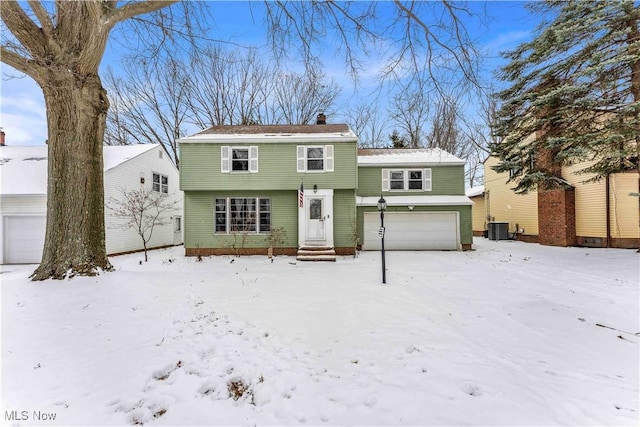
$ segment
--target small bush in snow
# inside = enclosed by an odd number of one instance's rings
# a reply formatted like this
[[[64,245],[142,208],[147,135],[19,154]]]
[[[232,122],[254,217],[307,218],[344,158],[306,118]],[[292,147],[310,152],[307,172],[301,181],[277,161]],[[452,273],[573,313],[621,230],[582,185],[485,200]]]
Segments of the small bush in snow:
[[[238,378],[233,380],[229,381],[227,386],[229,393],[229,397],[230,397],[237,401],[238,399],[242,397],[246,394],[251,394],[249,387],[251,386],[244,383],[243,380]]]

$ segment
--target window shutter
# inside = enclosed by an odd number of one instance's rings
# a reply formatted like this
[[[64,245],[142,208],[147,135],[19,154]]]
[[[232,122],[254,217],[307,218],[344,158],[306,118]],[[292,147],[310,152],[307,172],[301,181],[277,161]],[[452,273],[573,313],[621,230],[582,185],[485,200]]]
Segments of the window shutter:
[[[334,170],[334,149],[333,145],[326,145],[324,150],[325,160],[325,171],[329,172],[333,172]]]
[[[258,147],[256,146],[251,146],[249,150],[249,172],[253,173],[257,173],[258,171]]]
[[[222,146],[221,149],[221,173],[229,173],[230,171],[230,147],[228,146]]]
[[[388,169],[382,169],[382,191],[389,191],[390,183],[390,174]]]
[[[423,176],[424,174],[424,191],[431,191],[432,189],[432,180],[431,169],[424,169]]]
[[[305,172],[306,150],[305,146],[297,146],[297,172]]]

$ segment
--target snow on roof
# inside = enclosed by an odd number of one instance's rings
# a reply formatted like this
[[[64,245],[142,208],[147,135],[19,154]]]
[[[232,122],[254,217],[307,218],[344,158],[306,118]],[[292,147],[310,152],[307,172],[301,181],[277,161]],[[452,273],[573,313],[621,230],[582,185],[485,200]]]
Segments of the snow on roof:
[[[483,184],[480,186],[473,187],[471,188],[466,190],[465,192],[467,197],[473,197],[481,195],[485,192],[485,188]]]
[[[471,205],[474,203],[466,196],[459,195],[443,196],[435,196],[414,195],[410,196],[385,196],[385,200],[388,206],[406,206],[410,205],[421,206],[450,206]],[[379,196],[356,196],[356,206],[377,206]]]
[[[43,195],[47,193],[47,167],[48,157],[47,146],[31,146],[27,147],[9,146],[0,146],[0,194],[5,195],[32,194]]]
[[[231,126],[215,126],[188,137],[178,139],[179,143],[218,143],[241,142],[257,143],[300,142],[352,142],[357,141],[357,137],[347,124],[331,124],[329,125],[253,125]]]
[[[358,166],[375,166],[384,165],[391,166],[414,165],[463,165],[465,161],[439,148],[427,148],[423,149],[358,149]]]
[[[0,195],[43,195],[47,193],[48,146],[0,146]],[[140,144],[127,146],[105,146],[103,151],[104,155],[104,171],[111,169],[134,157],[159,146],[161,144]]]
[[[136,144],[138,145],[114,146],[105,146],[103,151],[104,155],[104,172],[117,166],[134,157],[160,146],[160,144]]]

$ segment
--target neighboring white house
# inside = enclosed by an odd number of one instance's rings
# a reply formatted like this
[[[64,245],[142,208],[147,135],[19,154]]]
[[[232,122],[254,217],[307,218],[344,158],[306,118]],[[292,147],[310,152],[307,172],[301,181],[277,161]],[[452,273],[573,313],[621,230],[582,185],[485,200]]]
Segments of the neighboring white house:
[[[2,264],[39,263],[41,259],[46,225],[47,158],[47,146],[22,147],[16,146],[0,146],[0,260]],[[105,200],[122,197],[122,189],[133,190],[144,186],[178,199],[177,210],[171,213],[168,224],[156,227],[147,247],[151,248],[182,244],[182,224],[183,196],[179,188],[179,172],[160,144],[141,144],[128,146],[104,146],[104,172]],[[109,210],[105,208],[106,248],[109,255],[126,252],[142,250],[142,240],[135,230],[121,228],[123,218],[115,218]]]

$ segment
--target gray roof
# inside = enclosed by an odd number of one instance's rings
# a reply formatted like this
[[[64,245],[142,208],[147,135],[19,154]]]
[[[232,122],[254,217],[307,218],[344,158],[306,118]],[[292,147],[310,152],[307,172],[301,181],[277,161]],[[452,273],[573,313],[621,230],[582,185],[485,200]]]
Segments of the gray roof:
[[[221,134],[243,134],[247,135],[252,134],[298,134],[329,133],[341,133],[350,132],[350,127],[346,124],[327,124],[323,125],[233,125],[213,126],[207,129],[197,133],[194,135]]]

